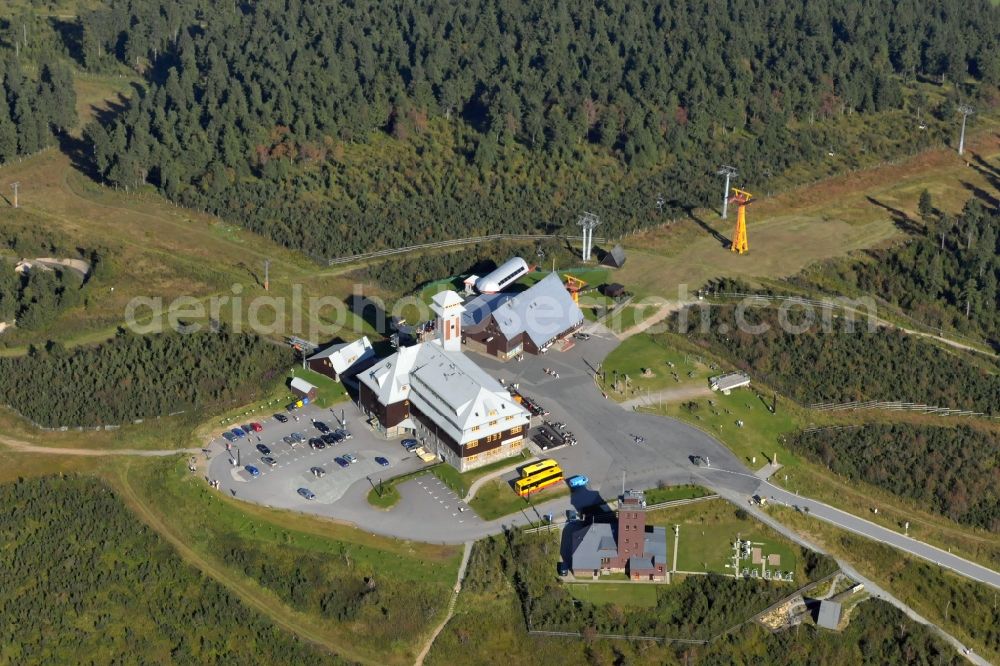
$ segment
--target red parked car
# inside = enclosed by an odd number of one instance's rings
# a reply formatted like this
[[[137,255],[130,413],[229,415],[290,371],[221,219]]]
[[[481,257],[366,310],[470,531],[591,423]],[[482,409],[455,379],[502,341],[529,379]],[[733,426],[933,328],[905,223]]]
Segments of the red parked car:
[[[262,432],[263,428],[261,424],[256,422],[254,422],[250,424],[250,425],[253,431],[258,433]]]

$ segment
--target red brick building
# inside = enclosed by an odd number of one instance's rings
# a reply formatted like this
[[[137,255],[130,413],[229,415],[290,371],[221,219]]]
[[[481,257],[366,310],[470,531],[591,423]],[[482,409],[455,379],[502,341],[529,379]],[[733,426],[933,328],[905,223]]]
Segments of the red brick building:
[[[645,501],[642,491],[629,490],[620,498],[616,526],[609,523],[594,523],[574,534],[571,567],[576,577],[596,577],[609,573],[626,573],[631,580],[665,581],[667,576],[666,561],[667,553],[666,530],[663,526],[647,527],[645,519]]]

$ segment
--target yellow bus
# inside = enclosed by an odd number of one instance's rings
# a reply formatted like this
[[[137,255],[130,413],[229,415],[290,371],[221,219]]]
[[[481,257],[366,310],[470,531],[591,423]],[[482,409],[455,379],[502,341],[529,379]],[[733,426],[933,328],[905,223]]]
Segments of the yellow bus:
[[[550,468],[557,466],[557,462],[552,459],[547,459],[525,466],[520,473],[521,478],[526,478],[532,475]]]
[[[515,491],[519,496],[524,497],[560,482],[563,480],[563,473],[560,467],[556,466],[545,469],[526,477],[520,479],[515,482]]]

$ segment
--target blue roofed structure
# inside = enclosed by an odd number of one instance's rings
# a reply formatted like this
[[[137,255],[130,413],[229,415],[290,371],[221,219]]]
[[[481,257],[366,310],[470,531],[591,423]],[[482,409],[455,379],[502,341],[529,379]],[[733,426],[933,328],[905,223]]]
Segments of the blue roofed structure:
[[[485,325],[491,314],[501,305],[512,298],[515,294],[508,292],[490,294],[483,294],[464,302],[465,311],[462,316],[462,328],[467,333],[472,329]]]
[[[556,273],[551,273],[523,292],[482,295],[467,302],[463,330],[467,339],[483,347],[479,350],[506,360],[527,352],[535,354],[544,352],[553,342],[574,332],[584,323],[584,315]]]
[[[601,569],[604,561],[616,557],[618,553],[617,544],[612,533],[612,525],[607,523],[593,523],[573,534],[573,547],[572,570],[586,573]]]

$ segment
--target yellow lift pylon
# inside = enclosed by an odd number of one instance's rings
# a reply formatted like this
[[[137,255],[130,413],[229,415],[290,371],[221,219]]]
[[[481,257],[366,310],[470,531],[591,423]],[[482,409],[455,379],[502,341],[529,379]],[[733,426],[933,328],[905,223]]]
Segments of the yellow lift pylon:
[[[579,293],[587,284],[587,282],[568,274],[564,275],[565,281],[565,287],[570,294],[574,302],[578,304],[579,302]]]
[[[732,240],[731,251],[736,252],[742,255],[749,250],[746,222],[746,208],[753,200],[753,195],[747,191],[736,188],[732,188],[733,196],[729,198],[730,203],[735,203],[738,207],[737,221]]]

